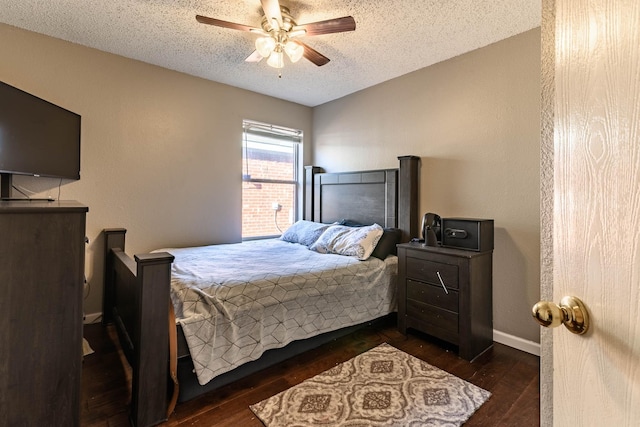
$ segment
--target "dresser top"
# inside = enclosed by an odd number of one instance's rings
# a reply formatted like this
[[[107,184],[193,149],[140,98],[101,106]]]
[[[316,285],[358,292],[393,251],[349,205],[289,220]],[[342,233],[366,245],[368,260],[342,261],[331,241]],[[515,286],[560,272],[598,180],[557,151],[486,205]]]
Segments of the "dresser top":
[[[54,201],[26,200],[13,200],[9,201],[3,200],[0,201],[0,214],[16,213],[23,212],[40,212],[44,213],[49,212],[54,212],[58,213],[67,211],[84,212],[88,212],[88,207],[76,201],[60,201],[58,200]]]

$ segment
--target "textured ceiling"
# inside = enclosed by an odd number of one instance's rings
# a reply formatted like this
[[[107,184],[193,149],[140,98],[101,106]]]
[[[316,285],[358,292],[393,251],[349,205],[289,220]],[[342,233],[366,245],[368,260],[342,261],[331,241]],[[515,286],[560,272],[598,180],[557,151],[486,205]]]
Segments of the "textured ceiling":
[[[259,0],[0,0],[0,22],[185,73],[309,106],[315,106],[537,27],[541,20],[541,0],[281,0],[282,6],[288,6],[294,19],[301,24],[350,15],[356,19],[356,30],[351,32],[300,38],[305,43],[331,59],[327,65],[318,67],[303,59],[294,65],[287,61],[281,76],[263,60],[259,63],[247,63],[243,60],[254,50],[253,43],[256,36],[250,33],[196,23],[196,14],[258,27],[263,16]]]

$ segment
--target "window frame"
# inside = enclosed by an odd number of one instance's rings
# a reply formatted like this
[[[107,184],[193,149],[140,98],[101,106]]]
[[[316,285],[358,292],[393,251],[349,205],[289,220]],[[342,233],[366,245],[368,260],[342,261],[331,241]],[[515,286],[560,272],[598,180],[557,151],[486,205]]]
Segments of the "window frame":
[[[301,180],[301,158],[303,138],[303,131],[299,130],[247,120],[243,120],[242,156],[242,183],[271,184],[293,185],[293,223],[299,218],[300,203],[300,194],[302,185]],[[290,143],[293,150],[293,178],[290,180],[263,178],[252,178],[247,174],[248,170],[247,147],[250,133],[259,137],[260,135],[278,140],[282,143]],[[274,234],[254,236],[244,236],[244,220],[242,220],[241,235],[242,241],[255,240],[278,237],[280,234]],[[244,218],[244,188],[243,186],[241,199],[243,206],[241,214]]]

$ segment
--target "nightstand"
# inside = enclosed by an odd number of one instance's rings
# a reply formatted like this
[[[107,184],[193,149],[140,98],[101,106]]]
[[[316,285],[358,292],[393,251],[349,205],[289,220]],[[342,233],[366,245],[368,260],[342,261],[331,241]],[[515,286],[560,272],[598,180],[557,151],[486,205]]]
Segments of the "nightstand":
[[[493,345],[492,309],[492,251],[479,252],[447,248],[428,246],[418,243],[407,243],[398,245],[398,328],[404,335],[410,327],[456,345],[460,356],[465,359],[472,360]]]

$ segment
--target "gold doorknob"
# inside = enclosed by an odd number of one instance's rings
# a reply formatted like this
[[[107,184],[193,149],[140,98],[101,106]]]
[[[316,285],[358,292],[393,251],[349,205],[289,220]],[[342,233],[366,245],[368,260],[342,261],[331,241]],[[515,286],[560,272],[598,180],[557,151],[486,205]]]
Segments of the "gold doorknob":
[[[532,314],[535,320],[541,325],[545,327],[556,327],[562,324],[573,333],[578,334],[584,334],[589,329],[589,318],[587,310],[582,301],[576,297],[570,296],[564,296],[559,305],[552,302],[545,301],[541,301],[535,304],[532,309]]]

